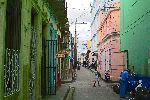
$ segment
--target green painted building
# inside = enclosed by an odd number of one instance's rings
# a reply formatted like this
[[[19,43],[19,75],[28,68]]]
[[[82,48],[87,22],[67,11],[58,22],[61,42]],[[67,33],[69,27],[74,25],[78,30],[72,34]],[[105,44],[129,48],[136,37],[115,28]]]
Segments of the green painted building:
[[[121,0],[121,35],[120,33],[121,41],[121,51],[127,52],[124,54],[127,54],[125,58],[127,58],[128,67],[133,66],[131,65],[135,66],[133,68],[136,73],[148,76],[150,76],[150,10],[149,3],[150,5],[150,0]]]
[[[55,95],[57,84],[57,69],[58,59],[54,58],[57,50],[62,49],[57,46],[60,45],[57,38],[64,34],[66,30],[69,30],[65,27],[67,20],[65,10],[66,12],[65,5],[65,1],[55,0],[0,0],[0,38],[1,36],[0,43],[0,100],[40,100],[47,95],[50,95],[49,91],[53,91]],[[48,61],[54,61],[52,65],[55,65],[55,72],[49,72],[49,65]],[[56,40],[55,46],[48,46],[48,40]],[[53,55],[49,50],[53,49]],[[56,82],[53,86],[52,82]],[[57,7],[53,5],[60,5]],[[53,90],[51,89],[56,88]]]

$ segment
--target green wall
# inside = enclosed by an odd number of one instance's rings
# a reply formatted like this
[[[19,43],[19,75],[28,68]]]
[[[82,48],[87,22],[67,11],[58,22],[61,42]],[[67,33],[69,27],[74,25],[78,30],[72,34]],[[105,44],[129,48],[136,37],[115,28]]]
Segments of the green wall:
[[[30,20],[31,16],[31,2],[29,2],[29,0],[26,1],[24,0],[22,2],[22,9],[21,13],[22,11],[21,15],[22,14],[21,18],[23,19],[21,25],[22,25],[21,28],[21,43],[23,43],[24,45],[21,44],[21,56],[20,54],[21,58],[21,79],[20,83],[21,81],[20,86],[21,84],[20,88],[21,86],[20,91],[20,99],[24,98],[25,99],[23,100],[28,99],[28,95],[27,93],[29,89],[28,85],[29,83],[29,74],[30,62],[29,57],[30,59],[29,51],[30,53],[30,35],[29,35],[31,32],[30,33],[31,29],[30,31],[31,23],[30,25],[31,21],[30,23],[31,19]],[[27,56],[24,56],[25,55]]]
[[[139,74],[147,75],[149,74],[148,69],[150,70],[148,63],[148,59],[150,58],[150,55],[147,53],[150,52],[149,47],[150,49],[150,10],[149,3],[150,5],[150,0],[121,0],[121,35],[120,33],[121,41],[121,51],[128,50],[128,54],[129,66],[132,65],[134,65],[135,69],[135,72]]]
[[[6,12],[6,0],[1,0],[0,3],[0,16],[1,18],[0,23],[0,100],[3,100],[3,95],[2,97],[3,93],[3,81],[2,82],[1,79],[2,81],[4,77],[3,78],[3,73],[4,69],[3,71],[4,67],[4,58],[3,60],[4,56],[4,52],[5,44],[4,46],[5,38],[4,39],[5,35],[4,33],[6,28],[6,24],[5,23],[6,17],[4,15],[6,14],[5,10]]]
[[[41,94],[41,67],[42,47],[42,30],[45,32],[44,35],[46,39],[55,38],[57,41],[57,35],[58,31],[57,24],[58,22],[56,16],[54,16],[52,10],[50,10],[54,8],[48,8],[49,4],[43,2],[46,0],[22,0],[21,8],[21,40],[20,59],[20,84],[19,82],[20,87],[20,91],[16,93],[6,97],[4,97],[4,63],[5,45],[5,41],[6,21],[6,10],[7,0],[0,0],[0,18],[1,16],[0,25],[0,38],[1,36],[0,43],[0,100],[29,100],[29,88],[30,68],[30,49],[31,29],[31,16],[32,10],[34,10],[36,14],[34,23],[36,28],[36,33],[37,42],[36,40],[37,55],[36,59],[37,61],[36,65],[35,92],[35,100],[40,100],[42,99]],[[54,36],[49,36],[50,24],[51,22],[53,29],[53,35],[56,35]],[[44,25],[44,29],[42,29],[42,25]],[[48,19],[50,19],[50,22],[48,22]],[[47,60],[49,59],[46,59],[46,63],[47,65]]]
[[[37,34],[36,33],[37,42],[36,40],[37,55],[36,59],[37,61],[35,81],[35,98],[36,100],[40,100],[41,98],[41,69],[40,71],[41,65],[41,59],[42,41],[42,17],[41,13],[42,5],[41,0],[36,1],[34,0],[23,0],[22,3],[22,26],[21,31],[22,29],[21,42],[21,65],[22,69],[21,74],[22,79],[21,80],[20,100],[28,100],[29,98],[29,81],[30,63],[30,48],[31,30],[31,9],[34,9],[35,13],[36,12],[34,24],[35,24],[36,30],[35,30]]]
[[[43,0],[22,0],[21,19],[21,40],[20,59],[20,69],[21,67],[20,76],[20,90],[19,92],[6,97],[4,97],[4,83],[3,85],[4,78],[3,73],[4,67],[4,58],[5,44],[6,18],[5,20],[6,12],[6,8],[7,0],[1,0],[0,3],[0,18],[1,16],[0,25],[0,38],[1,36],[0,43],[0,100],[29,100],[29,78],[30,60],[30,48],[31,30],[31,9],[33,9],[35,10],[37,14],[35,20],[36,29],[37,35],[37,42],[36,40],[37,48],[37,55],[36,59],[37,59],[36,71],[35,90],[35,100],[41,100],[41,63],[42,45],[42,22],[43,22],[42,18],[44,19],[48,19],[42,17],[47,17],[42,15],[43,13],[42,11],[44,6],[43,5]],[[46,11],[44,8],[45,11],[44,14]]]

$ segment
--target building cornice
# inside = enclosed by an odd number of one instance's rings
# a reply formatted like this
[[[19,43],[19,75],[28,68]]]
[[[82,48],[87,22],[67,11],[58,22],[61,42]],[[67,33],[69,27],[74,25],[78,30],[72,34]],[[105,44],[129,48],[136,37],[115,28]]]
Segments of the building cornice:
[[[100,25],[100,26],[97,31],[98,33],[99,29],[100,31],[103,25],[104,27],[104,24],[107,20],[110,14],[115,11],[119,11],[120,9],[121,8],[116,8],[114,9],[109,11],[108,13]]]
[[[118,32],[112,32],[108,34],[102,39],[102,41],[97,44],[97,47],[108,40],[109,39],[114,36],[120,36],[120,33]]]

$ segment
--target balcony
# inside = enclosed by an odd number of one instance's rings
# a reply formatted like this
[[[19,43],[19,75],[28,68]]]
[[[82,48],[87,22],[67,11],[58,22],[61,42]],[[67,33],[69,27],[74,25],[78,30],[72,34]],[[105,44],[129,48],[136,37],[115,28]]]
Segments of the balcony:
[[[67,17],[67,6],[65,0],[48,0],[49,4],[49,8],[51,9],[53,13],[52,13],[56,19],[57,19],[58,23],[57,25],[59,29],[65,33],[64,31],[66,30],[70,30],[66,27],[67,25],[68,20]]]

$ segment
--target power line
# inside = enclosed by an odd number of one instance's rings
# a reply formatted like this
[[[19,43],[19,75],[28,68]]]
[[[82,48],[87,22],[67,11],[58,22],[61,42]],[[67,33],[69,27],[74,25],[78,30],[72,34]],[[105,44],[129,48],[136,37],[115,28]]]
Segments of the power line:
[[[76,16],[77,19],[82,18],[82,17],[90,14],[89,12],[88,14],[90,7],[89,7],[86,9],[83,10],[87,10],[87,11],[81,14],[77,17]],[[70,24],[71,25],[75,23],[75,21],[71,21]],[[71,20],[73,20],[72,18]]]

